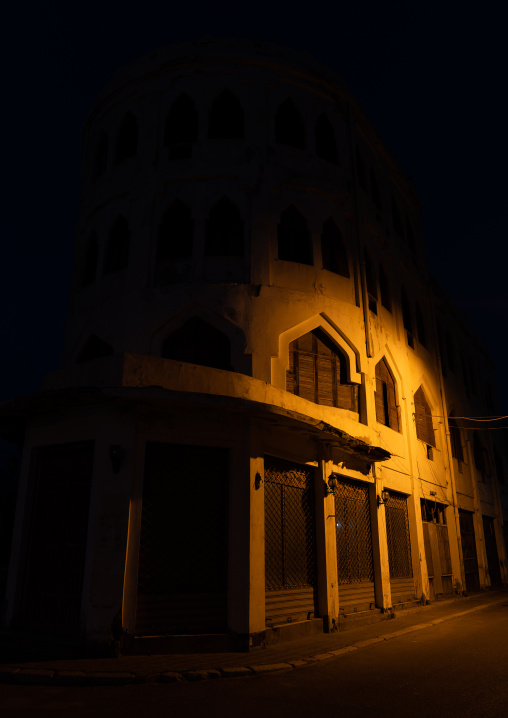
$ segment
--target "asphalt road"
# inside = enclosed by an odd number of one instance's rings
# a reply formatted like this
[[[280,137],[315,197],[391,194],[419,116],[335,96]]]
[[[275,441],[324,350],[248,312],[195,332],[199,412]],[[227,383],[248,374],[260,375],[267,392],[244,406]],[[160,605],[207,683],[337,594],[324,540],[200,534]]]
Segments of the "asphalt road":
[[[201,716],[208,718],[296,718],[311,716],[318,718],[383,718],[442,718],[508,718],[508,600],[506,605],[497,605],[417,632],[295,670],[260,676],[214,680],[196,683],[130,685],[122,687],[37,687],[0,685],[0,717],[5,718],[31,716],[38,718],[113,718],[148,718],[163,716],[190,718]]]

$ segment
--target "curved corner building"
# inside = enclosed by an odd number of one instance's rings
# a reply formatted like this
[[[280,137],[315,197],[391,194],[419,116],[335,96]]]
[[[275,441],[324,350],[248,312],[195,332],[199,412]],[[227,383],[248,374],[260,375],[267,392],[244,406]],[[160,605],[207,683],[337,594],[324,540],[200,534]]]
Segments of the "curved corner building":
[[[213,647],[242,649],[316,630],[333,630],[356,615],[370,618],[394,606],[501,583],[507,579],[498,478],[503,459],[491,440],[468,431],[452,417],[493,414],[491,367],[474,334],[427,273],[419,199],[341,79],[307,55],[262,42],[205,40],[161,50],[118,72],[100,95],[85,124],[82,196],[63,367],[45,380],[43,392],[11,408],[26,424],[24,458],[8,591],[8,626],[96,643],[119,642],[125,652],[162,638],[166,651],[204,633]],[[464,389],[467,378],[476,377],[476,392]]]

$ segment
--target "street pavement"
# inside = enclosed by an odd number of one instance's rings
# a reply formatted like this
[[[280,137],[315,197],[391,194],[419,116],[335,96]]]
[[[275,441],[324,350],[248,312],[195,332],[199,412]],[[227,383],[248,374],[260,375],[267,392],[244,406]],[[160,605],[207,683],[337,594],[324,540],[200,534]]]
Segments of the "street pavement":
[[[192,682],[270,674],[312,665],[361,650],[377,643],[394,640],[415,632],[424,631],[449,620],[473,614],[497,605],[508,605],[508,593],[499,590],[439,601],[427,606],[419,606],[396,613],[393,619],[336,633],[315,635],[288,642],[254,650],[248,653],[222,653],[121,656],[117,658],[41,659],[36,661],[8,660],[0,665],[0,682],[21,685],[86,686],[118,686],[127,684]]]

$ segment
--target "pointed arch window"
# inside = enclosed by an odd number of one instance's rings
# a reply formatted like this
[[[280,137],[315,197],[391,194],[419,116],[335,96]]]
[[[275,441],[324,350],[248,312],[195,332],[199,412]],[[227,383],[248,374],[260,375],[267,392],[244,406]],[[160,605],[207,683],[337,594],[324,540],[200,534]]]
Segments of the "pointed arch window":
[[[328,218],[323,225],[323,230],[321,236],[321,244],[323,268],[327,270],[346,277],[350,277],[348,258],[347,252],[343,241],[342,234],[332,218]]]
[[[377,280],[376,272],[373,263],[367,250],[365,248],[364,254],[366,283],[368,296],[368,302],[370,311],[377,315],[377,303],[378,299]]]
[[[226,88],[213,100],[209,114],[208,121],[208,135],[209,139],[244,139],[244,111],[240,101],[230,90]]]
[[[136,156],[138,144],[138,123],[136,117],[129,111],[120,123],[116,139],[115,153],[114,160],[116,164]]]
[[[94,283],[96,278],[98,257],[98,241],[96,232],[92,231],[89,236],[85,246],[85,249],[82,268],[81,287],[84,288]]]
[[[222,332],[199,317],[192,317],[167,337],[162,346],[161,357],[169,359],[224,370],[231,371],[231,345],[229,337]]]
[[[301,113],[291,98],[288,98],[281,103],[276,111],[275,122],[275,141],[280,144],[288,145],[302,150],[306,149],[305,126]]]
[[[461,434],[460,429],[455,418],[451,414],[448,419],[448,422],[450,434],[450,439],[452,455],[455,458],[460,462],[464,462],[464,457],[461,438]]]
[[[416,303],[415,309],[416,325],[417,329],[418,339],[421,345],[425,347],[427,346],[426,330],[425,323],[422,311],[419,303]]]
[[[337,165],[339,164],[338,160],[337,143],[334,129],[327,115],[323,112],[317,119],[315,129],[315,139],[316,153],[318,157],[331,163]]]
[[[348,382],[348,362],[346,357],[325,333],[319,328],[307,334],[302,336],[290,343],[289,348],[289,367],[286,378],[286,390],[296,395],[318,404],[346,409],[358,412],[358,387]]]
[[[157,247],[154,282],[156,286],[183,281],[190,277],[190,264],[193,252],[194,228],[194,221],[190,208],[178,198],[165,212],[158,228]]]
[[[111,227],[105,247],[104,264],[103,273],[108,274],[126,268],[128,265],[130,242],[130,232],[127,220],[120,214]]]
[[[228,197],[222,197],[211,209],[206,222],[205,239],[205,255],[209,257],[225,256],[240,257],[244,256],[244,221],[238,207]]]
[[[392,301],[391,294],[390,285],[383,266],[381,265],[379,269],[379,279],[380,297],[382,306],[386,309],[391,312],[392,310]]]
[[[375,370],[376,386],[375,397],[376,417],[377,421],[399,432],[399,426],[398,411],[396,401],[395,382],[391,371],[384,356],[376,365]]]
[[[410,347],[414,349],[414,338],[413,323],[411,307],[404,289],[402,289],[401,294],[401,306],[403,321],[403,325],[406,332],[406,336],[407,342]]]
[[[76,360],[76,364],[80,364],[113,354],[113,347],[109,344],[95,335],[91,335],[80,352]]]
[[[313,261],[312,241],[305,217],[292,205],[291,205],[282,212],[280,221],[278,225],[278,258],[282,260],[291,261],[303,264],[312,265]]]
[[[93,175],[95,179],[105,174],[107,167],[109,146],[107,133],[102,132],[98,140],[96,147],[94,159],[94,171]]]
[[[192,156],[192,143],[197,141],[198,133],[198,115],[196,107],[192,99],[185,93],[181,93],[173,102],[170,107],[165,123],[164,132],[164,145],[169,147],[169,153],[170,159],[182,159]]]
[[[392,222],[394,231],[402,238],[404,237],[404,231],[400,212],[398,204],[393,194],[391,200]]]
[[[415,416],[416,430],[417,438],[423,441],[429,446],[434,447],[436,446],[431,412],[429,405],[422,387],[419,387],[414,396]]]

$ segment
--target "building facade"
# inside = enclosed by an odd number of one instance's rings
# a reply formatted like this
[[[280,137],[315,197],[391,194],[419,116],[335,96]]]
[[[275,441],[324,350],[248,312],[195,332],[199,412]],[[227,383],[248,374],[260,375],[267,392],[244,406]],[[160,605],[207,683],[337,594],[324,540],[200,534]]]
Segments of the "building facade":
[[[496,413],[492,364],[472,331],[427,270],[419,200],[341,78],[305,54],[266,43],[204,40],[162,50],[117,73],[97,100],[85,124],[83,139],[83,185],[63,367],[45,380],[41,393],[3,404],[4,425],[25,435],[7,592],[6,627],[103,645],[116,640],[125,651],[163,636],[213,635],[216,645],[246,649],[306,630],[336,630],[342,620],[389,612],[396,606],[499,585],[508,580],[503,532],[504,442],[474,418]]]

